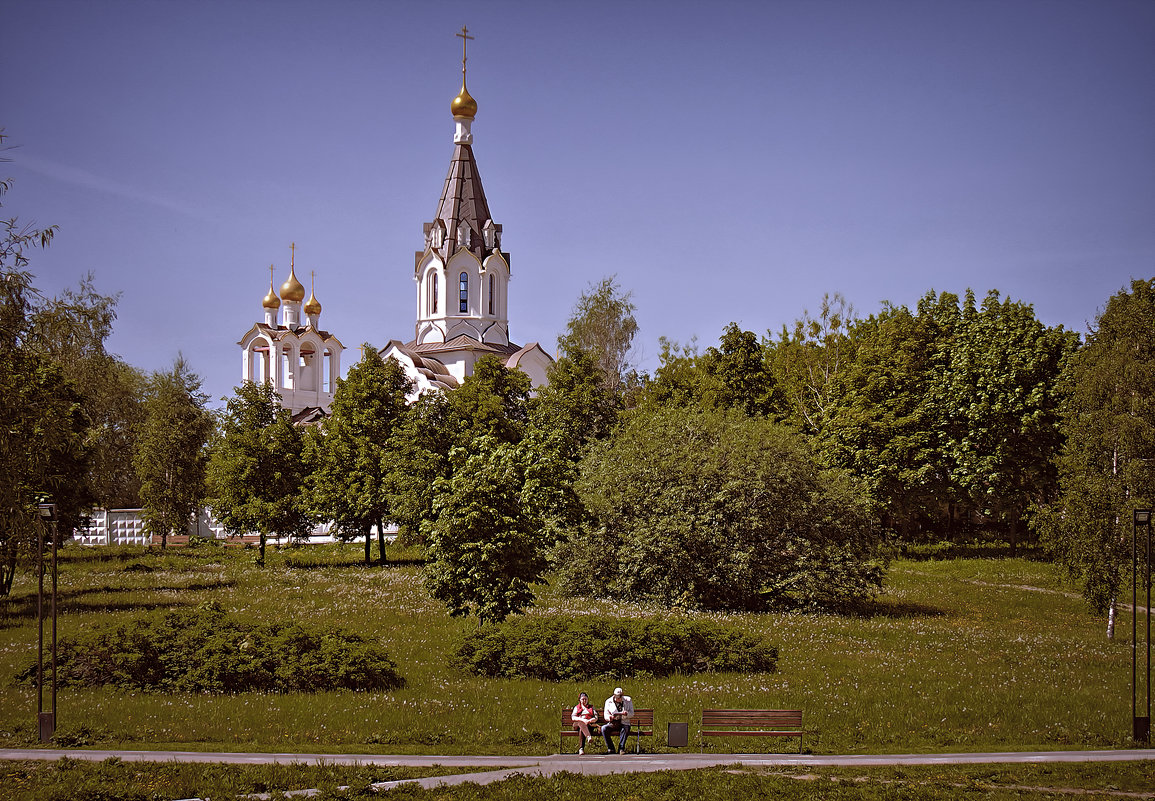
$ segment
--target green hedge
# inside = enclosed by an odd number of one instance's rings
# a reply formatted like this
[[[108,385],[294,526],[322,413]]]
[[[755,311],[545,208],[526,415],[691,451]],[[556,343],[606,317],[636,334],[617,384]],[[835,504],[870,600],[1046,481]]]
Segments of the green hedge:
[[[496,677],[520,677],[554,681],[578,680],[606,676],[663,676],[714,671],[775,672],[778,651],[762,638],[712,622],[683,619],[669,620],[636,620],[596,618],[522,618],[473,631],[458,644],[454,659],[455,666],[472,674]]]
[[[124,689],[206,693],[267,692],[309,692],[333,689],[370,690],[395,689],[405,682],[382,647],[356,634],[332,628],[307,628],[297,623],[248,624],[231,619],[219,604],[210,603],[194,608],[142,615],[126,623],[96,628],[77,637],[63,639],[58,646],[58,681],[63,685],[89,686],[114,685]],[[38,669],[33,662],[17,679],[35,684]]]

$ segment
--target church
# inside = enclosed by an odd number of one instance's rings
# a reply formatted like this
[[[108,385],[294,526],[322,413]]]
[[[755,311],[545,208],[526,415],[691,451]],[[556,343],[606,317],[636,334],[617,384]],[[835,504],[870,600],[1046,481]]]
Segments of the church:
[[[498,357],[507,367],[524,371],[534,388],[544,385],[553,359],[537,342],[520,345],[509,339],[508,285],[511,279],[510,254],[502,249],[502,226],[493,221],[474,155],[472,125],[479,107],[466,88],[466,51],[469,30],[463,29],[462,88],[450,105],[454,123],[453,156],[433,221],[425,223],[423,247],[415,255],[416,312],[413,338],[405,342],[392,338],[380,353],[399,362],[416,387],[415,393],[454,389],[473,372],[476,361],[486,356]],[[295,275],[295,248],[289,276],[277,294],[271,277],[269,291],[262,301],[263,321],[256,324],[241,338],[243,380],[271,382],[297,422],[312,422],[328,412],[340,373],[343,344],[333,335],[320,328],[321,306],[313,291],[304,302],[304,288]]]

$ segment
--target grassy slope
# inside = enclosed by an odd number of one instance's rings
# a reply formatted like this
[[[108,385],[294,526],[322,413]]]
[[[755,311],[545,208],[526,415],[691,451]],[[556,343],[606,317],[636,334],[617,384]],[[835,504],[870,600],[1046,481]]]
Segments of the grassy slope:
[[[705,707],[801,707],[807,712],[808,748],[818,753],[1118,747],[1129,744],[1130,617],[1121,615],[1117,640],[1105,640],[1103,622],[1088,616],[1082,602],[1067,595],[1054,567],[1017,560],[894,563],[876,614],[867,618],[820,615],[726,615],[733,624],[764,633],[781,648],[777,674],[620,678],[639,707],[656,707],[659,729],[678,712],[695,713]],[[315,695],[165,696],[67,688],[61,691],[59,731],[65,742],[165,748],[461,753],[547,753],[557,750],[556,711],[584,688],[599,702],[612,688],[615,679],[561,685],[465,677],[445,667],[454,640],[476,624],[452,619],[423,592],[415,565],[368,569],[355,565],[361,549],[353,547],[272,554],[267,570],[253,568],[250,553],[218,548],[186,549],[161,556],[135,551],[67,551],[61,572],[61,635],[140,609],[217,600],[235,614],[260,618],[286,617],[345,625],[382,638],[409,684],[399,692],[375,694],[321,692]],[[12,675],[35,656],[35,577],[24,574],[0,623],[0,745],[33,744],[36,690],[12,685]],[[641,615],[663,612],[597,601],[553,598],[546,590],[540,600],[542,613]],[[765,742],[726,742],[718,747],[757,751]]]

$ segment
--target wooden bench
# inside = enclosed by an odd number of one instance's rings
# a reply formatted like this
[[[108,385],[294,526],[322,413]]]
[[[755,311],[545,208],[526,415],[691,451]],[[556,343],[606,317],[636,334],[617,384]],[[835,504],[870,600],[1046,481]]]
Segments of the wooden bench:
[[[183,547],[188,546],[190,538],[189,535],[180,535],[170,534],[167,538],[167,547]],[[150,545],[160,547],[165,540],[161,535],[151,534]]]
[[[634,738],[636,753],[640,753],[641,737],[654,737],[654,709],[637,709],[630,720],[630,737]],[[561,729],[559,739],[559,753],[564,753],[564,737],[580,737],[580,732],[573,728],[572,708],[567,707],[561,710]],[[600,710],[597,722],[590,727],[593,741],[605,743],[600,733],[600,727],[606,723]]]
[[[247,547],[260,544],[260,535],[244,535],[242,536],[229,536],[220,542],[227,547]]]
[[[704,750],[705,738],[710,737],[736,736],[743,737],[799,737],[799,753],[802,753],[804,731],[802,727],[802,710],[730,710],[703,710],[700,733],[702,737],[702,750]]]

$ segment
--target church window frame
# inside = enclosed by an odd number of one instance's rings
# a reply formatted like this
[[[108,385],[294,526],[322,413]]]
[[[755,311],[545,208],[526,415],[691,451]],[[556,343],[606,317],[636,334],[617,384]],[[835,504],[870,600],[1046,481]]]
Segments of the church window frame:
[[[438,310],[438,276],[436,272],[432,272],[431,289],[431,314],[437,314]]]
[[[489,280],[489,287],[488,310],[489,315],[492,316],[495,314],[495,290],[496,284],[494,275],[490,273]]]
[[[468,296],[469,292],[468,279],[468,273],[463,271],[459,277],[459,313],[468,313]]]

